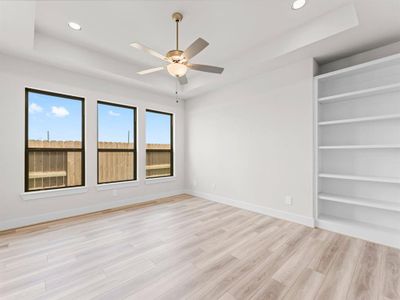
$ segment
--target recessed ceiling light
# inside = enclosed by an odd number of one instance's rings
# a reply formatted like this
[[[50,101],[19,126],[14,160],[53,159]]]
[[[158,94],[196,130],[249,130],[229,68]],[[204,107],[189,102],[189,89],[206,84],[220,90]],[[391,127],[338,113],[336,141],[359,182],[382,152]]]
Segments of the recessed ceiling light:
[[[69,22],[68,25],[71,29],[78,31],[81,30],[81,26],[77,23],[73,22]]]
[[[306,3],[306,0],[294,0],[292,4],[292,9],[296,10],[300,9],[304,7]]]

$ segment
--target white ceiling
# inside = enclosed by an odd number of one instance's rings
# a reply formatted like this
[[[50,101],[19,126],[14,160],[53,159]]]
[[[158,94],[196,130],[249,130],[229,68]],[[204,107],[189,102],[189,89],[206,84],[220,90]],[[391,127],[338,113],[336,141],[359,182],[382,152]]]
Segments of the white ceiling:
[[[304,11],[297,13],[290,9],[290,1],[285,0],[241,1],[214,1],[127,1],[123,2],[113,1],[88,1],[52,2],[44,1],[38,2],[36,10],[36,29],[41,32],[55,36],[75,43],[84,44],[94,49],[102,50],[135,62],[146,62],[157,66],[160,62],[134,50],[128,46],[131,41],[139,41],[163,53],[174,48],[175,44],[175,25],[170,16],[175,11],[180,11],[185,15],[180,30],[182,47],[187,46],[197,38],[202,37],[210,42],[210,47],[200,56],[195,60],[217,63],[236,58],[240,54],[253,48],[272,38],[281,34],[346,2],[346,0],[324,1],[316,1]],[[71,20],[75,20],[84,27],[79,34],[66,29],[66,23]]]
[[[325,62],[377,46],[400,40],[400,0],[310,0],[302,10],[294,11],[290,8],[291,0],[263,0],[159,1],[0,1],[0,51],[15,54],[95,76],[114,80],[168,94],[173,94],[176,80],[164,72],[143,76],[135,74],[140,70],[161,65],[164,63],[128,46],[132,42],[140,42],[164,54],[174,48],[174,25],[170,16],[175,11],[181,11],[184,16],[180,29],[180,44],[183,49],[200,36],[211,43],[203,52],[194,58],[191,62],[218,65],[226,68],[222,75],[218,75],[189,71],[189,83],[183,90],[184,96],[191,97],[281,64],[296,58],[314,57],[320,62]],[[67,24],[70,20],[82,24],[82,30],[77,32],[69,29]]]

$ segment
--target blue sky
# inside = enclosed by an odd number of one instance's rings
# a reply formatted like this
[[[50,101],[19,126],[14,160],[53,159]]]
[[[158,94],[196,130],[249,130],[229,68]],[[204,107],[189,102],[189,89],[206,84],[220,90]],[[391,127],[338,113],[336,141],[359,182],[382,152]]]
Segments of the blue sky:
[[[171,135],[170,128],[170,122],[171,116],[169,115],[157,113],[150,112],[146,112],[146,143],[153,144],[170,144],[170,139]]]
[[[129,136],[129,142],[134,141],[134,111],[131,109],[114,106],[100,103],[98,105],[98,123],[99,121],[98,129],[99,141],[104,142],[128,142],[128,134]]]
[[[82,108],[81,101],[58,97],[29,92],[29,139],[47,140],[47,130],[50,134],[50,140],[80,141],[82,140],[81,131],[82,122],[81,117]]]
[[[50,140],[81,141],[81,102],[76,100],[65,98],[46,95],[30,92],[29,95],[29,139],[46,140],[48,130],[50,133]],[[134,141],[133,115],[133,110],[105,104],[98,104],[98,126],[99,141],[116,142],[128,142],[128,133],[130,142]],[[151,112],[146,112],[146,143],[170,144],[170,116]]]

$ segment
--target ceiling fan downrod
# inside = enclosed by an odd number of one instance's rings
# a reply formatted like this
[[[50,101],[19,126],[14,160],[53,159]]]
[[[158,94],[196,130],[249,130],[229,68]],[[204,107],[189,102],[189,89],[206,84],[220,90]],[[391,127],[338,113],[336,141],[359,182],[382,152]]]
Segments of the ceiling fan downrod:
[[[183,15],[181,13],[177,12],[176,12],[172,14],[172,19],[175,21],[176,25],[176,50],[179,50],[179,22],[181,22],[183,18]]]

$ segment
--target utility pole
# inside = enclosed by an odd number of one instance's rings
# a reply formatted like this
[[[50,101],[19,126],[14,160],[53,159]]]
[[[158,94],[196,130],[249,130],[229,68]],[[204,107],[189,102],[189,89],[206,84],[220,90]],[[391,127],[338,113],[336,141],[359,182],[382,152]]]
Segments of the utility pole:
[[[128,130],[128,145],[130,142],[130,130]]]
[[[49,143],[50,139],[50,131],[47,131],[47,140]]]

